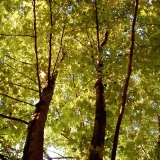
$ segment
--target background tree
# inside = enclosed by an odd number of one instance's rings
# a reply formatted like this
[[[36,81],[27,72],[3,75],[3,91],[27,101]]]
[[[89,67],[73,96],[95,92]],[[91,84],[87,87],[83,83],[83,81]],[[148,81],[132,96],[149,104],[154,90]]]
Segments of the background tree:
[[[50,74],[55,69],[59,72],[55,83],[54,96],[50,104],[44,131],[44,144],[43,148],[46,154],[48,148],[51,147],[64,150],[63,157],[74,157],[74,159],[87,159],[91,145],[94,122],[96,97],[94,88],[97,77],[96,65],[98,60],[102,60],[103,66],[101,69],[104,86],[104,93],[107,117],[106,122],[106,130],[104,144],[104,159],[110,159],[115,128],[121,104],[122,95],[127,69],[131,28],[134,9],[134,1],[125,0],[123,1],[108,1],[100,0],[96,2],[99,31],[99,41],[103,42],[104,35],[106,28],[109,34],[107,42],[103,47],[100,57],[97,57],[97,30],[95,18],[95,1],[72,1],[68,0],[62,1],[35,1],[36,28],[37,34],[35,34],[35,27],[34,6],[32,2],[25,0],[5,1],[1,0],[0,5],[0,65],[1,69],[0,74],[0,116],[1,120],[0,129],[0,156],[7,159],[21,158],[23,154],[27,125],[34,116],[35,106],[40,100],[40,93],[47,85],[47,80],[49,76],[48,68],[50,64]],[[135,46],[132,71],[124,116],[119,135],[119,141],[117,151],[117,159],[156,159],[158,137],[159,129],[157,126],[157,116],[159,116],[159,66],[160,62],[159,55],[160,48],[159,43],[160,36],[159,31],[160,24],[159,19],[160,14],[159,10],[160,4],[157,0],[140,0],[135,30]],[[38,73],[37,70],[37,61],[36,56],[35,41],[37,41]],[[66,53],[62,63],[60,63],[63,53]],[[49,51],[52,47],[52,53]],[[49,57],[52,57],[50,62]],[[40,80],[38,83],[38,76]]]

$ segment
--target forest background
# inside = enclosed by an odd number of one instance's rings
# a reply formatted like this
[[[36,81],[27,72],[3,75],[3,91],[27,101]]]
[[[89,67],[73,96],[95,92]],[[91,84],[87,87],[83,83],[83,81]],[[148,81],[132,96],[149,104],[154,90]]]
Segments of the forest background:
[[[126,0],[119,0],[115,1],[105,0],[35,0],[31,1],[27,0],[0,0],[0,121],[0,159],[35,159],[31,156],[47,159],[77,159],[115,159],[115,154],[117,160],[147,160],[160,159],[160,101],[159,97],[160,71],[160,2],[157,0],[139,0],[134,1]],[[50,147],[64,152],[55,157],[51,157],[47,154]],[[123,118],[122,122],[117,134],[116,130],[121,114]],[[121,107],[126,107],[122,115]],[[118,141],[115,141],[115,135],[119,136]],[[44,132],[44,144],[43,141],[43,130]],[[113,146],[118,143],[117,147]]]

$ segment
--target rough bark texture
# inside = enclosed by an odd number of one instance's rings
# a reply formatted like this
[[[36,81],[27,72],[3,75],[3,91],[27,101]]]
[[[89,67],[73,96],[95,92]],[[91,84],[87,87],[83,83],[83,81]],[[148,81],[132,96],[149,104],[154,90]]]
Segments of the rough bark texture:
[[[93,137],[91,142],[91,146],[89,156],[89,160],[102,160],[103,158],[104,141],[105,135],[106,117],[105,105],[104,98],[104,94],[103,96],[104,90],[104,88],[101,77],[96,82],[95,86],[96,92],[96,112],[95,119],[94,130]]]
[[[51,79],[48,84],[47,87],[44,88],[42,93],[41,95],[41,99],[36,105],[35,113],[34,114],[33,118],[30,122],[28,126],[28,130],[27,137],[24,149],[23,160],[42,160],[43,158],[43,141],[44,129],[45,123],[47,119],[47,115],[50,103],[52,99],[53,93],[56,77],[55,77]]]

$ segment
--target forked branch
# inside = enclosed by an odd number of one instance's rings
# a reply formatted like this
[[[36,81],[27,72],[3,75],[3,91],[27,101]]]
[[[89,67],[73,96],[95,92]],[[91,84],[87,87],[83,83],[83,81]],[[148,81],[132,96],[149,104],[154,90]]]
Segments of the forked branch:
[[[132,29],[130,45],[130,53],[128,66],[128,70],[125,82],[122,98],[122,104],[121,106],[119,115],[116,127],[114,138],[112,151],[111,160],[115,160],[117,147],[118,143],[118,139],[120,127],[122,120],[125,108],[126,101],[127,97],[127,92],[129,84],[129,82],[132,70],[132,63],[133,55],[134,45],[135,29],[134,30],[135,26],[136,20],[138,8],[138,0],[135,0],[135,8],[133,20],[132,25]]]

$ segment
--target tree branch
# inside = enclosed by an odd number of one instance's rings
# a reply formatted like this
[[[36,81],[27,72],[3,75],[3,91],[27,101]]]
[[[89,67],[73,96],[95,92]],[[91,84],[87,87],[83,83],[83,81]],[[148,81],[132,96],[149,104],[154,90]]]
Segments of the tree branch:
[[[132,70],[132,61],[133,55],[134,45],[135,29],[134,31],[136,20],[138,8],[138,0],[135,0],[135,8],[133,20],[132,25],[131,41],[130,44],[130,53],[128,66],[128,70],[125,82],[122,98],[122,104],[121,106],[119,115],[116,127],[114,138],[112,151],[111,160],[115,160],[116,156],[116,152],[118,143],[118,139],[120,127],[122,120],[125,108],[126,101],[127,97],[127,92],[129,84],[129,82]]]
[[[52,33],[50,33],[49,44],[49,58],[48,71],[48,81],[50,78],[50,70],[51,66],[52,52]],[[53,26],[52,13],[52,0],[49,0],[50,8],[50,24],[52,28]]]
[[[36,92],[40,92],[39,91],[32,88],[26,87],[19,84],[18,84],[11,82],[10,83],[14,85],[22,88],[31,90]]]
[[[156,117],[158,118],[158,142],[160,145],[160,116]],[[159,147],[160,147],[160,146],[159,145]]]
[[[140,145],[141,148],[145,154],[146,158],[149,160],[150,160],[150,159],[147,154],[147,153],[142,145]]]
[[[74,159],[74,157],[64,157],[64,156],[59,154],[55,152],[53,153],[55,153],[61,156],[62,157],[55,157],[51,158],[46,152],[44,149],[43,151],[46,156],[48,160],[57,159]],[[53,151],[52,150],[52,152],[53,152]]]
[[[17,61],[19,60],[17,60],[14,58],[8,55],[4,55],[7,57],[16,61]],[[20,62],[24,64],[31,65],[33,64],[31,64],[26,62],[20,61],[18,62]]]
[[[58,69],[59,65],[58,67],[58,62],[61,50],[62,52],[62,56],[59,63],[61,63],[63,60],[66,53],[67,52],[63,52],[63,48],[62,47],[64,34],[65,26],[65,24],[64,24],[61,37],[60,42],[60,44],[58,54],[54,65],[53,72],[54,73],[56,70],[56,66]],[[52,74],[52,75],[53,75],[54,74]]]
[[[61,13],[61,10],[58,11],[60,12],[56,13],[58,14],[53,16],[55,17],[53,22],[52,25],[53,25],[53,27]],[[67,4],[68,0],[66,0],[62,6],[61,5],[61,9],[63,9],[63,7]]]
[[[41,101],[41,86],[39,72],[39,68],[38,55],[37,40],[37,34],[36,19],[36,0],[33,0],[33,6],[34,20],[34,35],[35,41],[34,45],[35,49],[36,61],[36,69],[38,81],[39,91],[39,95]]]
[[[108,30],[106,28],[104,35],[103,40],[100,45],[100,49],[102,49],[102,48],[106,43],[108,39]]]
[[[61,133],[62,136],[68,140],[70,140],[70,138],[65,135],[66,134]]]
[[[23,73],[25,72],[22,72],[18,71],[18,73],[29,79],[33,82],[37,84],[37,82],[33,80],[33,79],[28,76]],[[16,71],[16,68],[13,67],[5,62],[3,62],[3,63],[11,68]],[[17,70],[18,70],[18,69],[17,68]]]
[[[13,120],[21,122],[28,125],[29,123],[27,121],[17,118],[8,116],[1,114],[0,113],[0,117],[3,117],[4,118]]]
[[[23,103],[33,106],[36,106],[32,104],[24,101],[22,100],[17,99],[17,98],[12,97],[6,94],[0,93],[0,95],[4,96],[17,101]]]
[[[55,158],[50,158],[53,159],[76,159],[73,157],[53,157]]]
[[[18,36],[23,37],[29,37],[34,38],[34,36],[30,35],[24,35],[16,34],[18,35],[14,34],[13,35],[11,34],[0,34],[0,36],[4,36],[9,37],[11,36],[16,37]]]
[[[98,14],[97,4],[96,0],[95,1],[94,5],[95,3],[95,15],[96,27],[97,41],[97,50],[100,51],[100,46],[99,33],[99,27]]]

